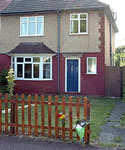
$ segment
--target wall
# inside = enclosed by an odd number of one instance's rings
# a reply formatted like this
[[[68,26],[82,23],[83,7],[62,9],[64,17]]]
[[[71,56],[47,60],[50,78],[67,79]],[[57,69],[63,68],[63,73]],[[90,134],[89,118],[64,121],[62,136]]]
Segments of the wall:
[[[0,54],[0,71],[1,71],[6,68],[9,68],[10,66],[11,60],[10,62],[11,58],[9,56],[2,54]]]
[[[0,38],[1,43],[0,48],[2,53],[6,53],[13,49],[14,48],[21,42],[43,42],[50,48],[55,51],[57,51],[57,14],[53,13],[54,14],[39,14],[44,16],[44,20],[45,24],[44,25],[45,29],[44,36],[34,37],[20,37],[20,17],[26,16],[30,16],[28,15],[14,16],[2,16],[2,28],[1,32],[2,36]],[[61,44],[60,49],[61,47],[61,52],[100,52],[100,50],[98,46],[100,43],[99,39],[100,33],[98,32],[99,28],[99,23],[98,25],[99,19],[98,12],[94,11],[89,11],[88,14],[88,34],[84,35],[70,35],[70,13],[61,13],[61,28],[60,26],[61,32],[61,36],[60,41],[61,39]],[[38,14],[36,14],[34,15],[38,16]],[[74,12],[72,13],[76,13],[78,12]]]
[[[109,19],[105,14],[105,62],[106,66],[110,66],[110,24]],[[112,46],[112,52],[114,55],[115,51],[115,32],[112,26],[112,34],[111,32],[112,36],[112,42],[111,40]]]
[[[2,51],[2,53],[6,53],[13,49],[14,48],[21,42],[43,42],[49,47],[53,50],[57,51],[57,19],[57,15],[55,14],[42,14],[40,15],[45,15],[44,20],[45,24],[44,25],[44,31],[45,35],[44,36],[28,37],[20,37],[20,16],[2,16],[2,30],[1,32],[2,36],[0,38],[1,43],[0,48]],[[35,14],[36,16],[39,14]],[[24,16],[23,14],[21,17]],[[28,16],[30,15],[25,15]]]
[[[71,13],[65,13],[61,14],[61,53],[72,52],[100,52],[100,50],[98,46],[100,43],[99,39],[98,41],[100,35],[98,31],[99,29],[99,25],[98,23],[100,19],[98,15],[98,12],[94,11],[89,11],[88,14],[88,34],[82,35],[71,35],[70,32],[70,14],[73,14]],[[75,13],[79,13],[77,12],[72,12]]]
[[[104,58],[102,54],[92,53],[94,54],[84,53],[80,60],[81,62],[81,72],[80,74],[81,80],[80,87],[81,85],[80,93],[78,94],[87,95],[97,95],[104,96]],[[21,80],[17,80],[16,83],[15,93],[22,94],[34,94],[36,93],[40,95],[43,94],[57,94],[57,56],[53,56],[53,71],[52,69],[53,76],[53,80],[49,81],[32,81],[24,80],[26,81]],[[97,57],[97,74],[95,75],[86,74],[86,63],[87,57],[91,57],[92,56]],[[65,92],[65,57],[62,56],[64,55],[60,55],[60,93],[64,94]],[[10,59],[9,57],[4,55],[0,55],[0,67],[2,63],[7,65],[8,67],[10,64]],[[73,94],[75,93],[71,93],[69,94]]]
[[[80,75],[81,79],[81,83],[80,87],[81,85],[80,93],[78,94],[87,95],[95,95],[95,96],[97,95],[104,96],[104,91],[105,93],[104,88],[104,59],[103,55],[98,53],[99,54],[94,53],[90,54],[89,53],[85,53],[85,55],[84,53],[80,60],[81,62],[81,71]],[[86,74],[86,67],[87,57],[91,57],[92,56],[97,57],[97,74],[95,75],[90,74]],[[65,59],[62,55],[60,58],[60,64],[61,62],[60,68],[61,66],[60,71],[60,91],[62,94],[65,93]],[[71,94],[73,93],[68,93]]]
[[[109,21],[106,15],[105,16],[105,62],[106,66],[110,66],[110,26]]]
[[[36,93],[40,95],[41,94],[56,94],[57,92],[57,58],[55,55],[53,58],[53,65],[52,63],[53,67],[51,68],[53,68],[52,72],[53,76],[52,74],[53,79],[52,80],[44,81],[32,81],[24,80],[26,81],[22,80],[17,80],[16,83],[15,93],[21,94],[25,93],[23,94],[34,94]]]

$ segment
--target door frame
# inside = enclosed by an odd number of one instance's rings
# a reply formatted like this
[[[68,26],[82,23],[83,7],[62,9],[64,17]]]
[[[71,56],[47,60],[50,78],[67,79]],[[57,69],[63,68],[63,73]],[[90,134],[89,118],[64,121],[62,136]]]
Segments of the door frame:
[[[81,85],[80,86],[81,81],[80,83],[81,77],[81,61],[80,60],[82,59],[78,58],[74,58],[76,57],[72,58],[65,58],[65,92],[69,92],[67,90],[67,60],[78,60],[78,93],[80,93]]]

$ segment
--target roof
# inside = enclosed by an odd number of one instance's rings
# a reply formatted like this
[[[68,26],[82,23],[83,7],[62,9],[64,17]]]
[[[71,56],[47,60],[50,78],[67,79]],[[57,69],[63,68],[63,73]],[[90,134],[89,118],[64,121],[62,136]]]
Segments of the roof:
[[[10,3],[12,0],[0,0],[0,12],[6,8]]]
[[[80,10],[105,10],[110,19],[113,24],[113,28],[115,29],[115,32],[118,32],[118,28],[117,27],[110,8],[109,5],[108,5],[104,3],[99,1],[99,0],[0,0],[0,5],[2,1],[5,3],[5,1],[10,1],[11,3],[7,6],[9,7],[3,7],[6,8],[1,10],[0,14],[6,15],[15,14],[29,13],[40,12],[57,12],[58,10],[61,11]]]
[[[48,54],[54,54],[55,52],[49,48],[43,43],[39,43],[35,42],[36,43],[21,43],[8,53],[9,54],[23,54],[21,53],[26,54],[32,53],[37,54],[43,53]]]
[[[12,0],[11,4],[4,10],[1,12],[5,14],[10,13],[19,13],[30,12],[34,12],[51,11],[55,11],[59,9],[60,10],[64,10],[81,9],[91,9],[104,8],[108,5],[97,0]]]

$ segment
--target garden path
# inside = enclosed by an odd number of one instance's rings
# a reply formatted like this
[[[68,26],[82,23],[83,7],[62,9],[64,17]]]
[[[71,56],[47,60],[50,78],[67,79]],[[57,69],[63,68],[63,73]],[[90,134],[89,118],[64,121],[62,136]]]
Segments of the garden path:
[[[112,112],[110,116],[109,115],[109,119],[108,117],[104,126],[102,126],[101,131],[101,133],[99,139],[100,142],[103,143],[111,144],[122,145],[125,147],[125,128],[121,128],[120,124],[120,120],[122,116],[125,112],[125,102],[124,102],[120,100],[116,103],[115,107]]]

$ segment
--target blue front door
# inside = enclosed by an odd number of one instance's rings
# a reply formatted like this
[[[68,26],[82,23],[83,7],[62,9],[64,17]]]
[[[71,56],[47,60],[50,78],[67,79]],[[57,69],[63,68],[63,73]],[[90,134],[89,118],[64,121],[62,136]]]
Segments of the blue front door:
[[[78,60],[76,59],[67,59],[67,92],[78,92]]]

